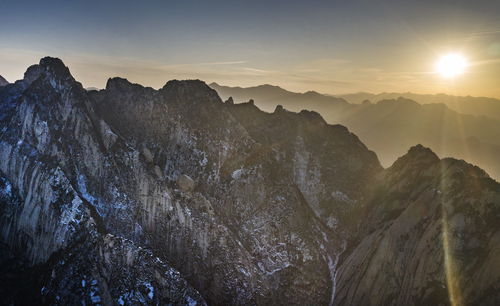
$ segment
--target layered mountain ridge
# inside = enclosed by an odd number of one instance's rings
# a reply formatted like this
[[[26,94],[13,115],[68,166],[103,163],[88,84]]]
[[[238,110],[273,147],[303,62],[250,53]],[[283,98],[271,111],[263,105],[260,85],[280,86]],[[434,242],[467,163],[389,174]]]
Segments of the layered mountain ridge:
[[[0,253],[3,295],[7,303],[38,302],[49,304],[183,304],[267,304],[368,305],[440,303],[445,304],[495,304],[499,302],[500,272],[497,263],[499,248],[500,186],[481,169],[455,159],[440,159],[428,149],[417,145],[386,170],[381,166],[376,155],[344,126],[328,124],[317,112],[305,111],[294,113],[277,106],[271,114],[261,111],[251,102],[240,104],[222,100],[215,91],[201,81],[170,81],[158,91],[118,78],[110,79],[104,90],[87,91],[73,77],[60,59],[45,58],[27,70],[24,79],[0,88],[0,238],[5,250]]]
[[[491,117],[494,119],[500,119],[500,99],[485,97],[461,96],[456,96],[444,94],[418,94],[410,92],[398,93],[391,92],[378,94],[366,93],[361,92],[352,94],[338,95],[337,97],[345,99],[351,103],[360,104],[367,100],[374,102],[383,100],[394,99],[401,97],[413,100],[421,104],[435,104],[437,103],[444,104],[451,109],[457,112],[471,115]]]
[[[319,112],[328,123],[345,125],[369,147],[376,152],[382,164],[388,167],[411,146],[419,143],[429,147],[441,156],[463,159],[475,164],[486,170],[496,180],[500,180],[500,119],[500,100],[490,98],[458,97],[443,95],[419,95],[408,93],[392,93],[376,95],[364,94],[334,97],[315,93],[294,93],[275,86],[265,85],[247,88],[223,86],[214,83],[210,84],[224,99],[230,96],[238,103],[252,99],[257,106],[267,111],[272,111],[278,104],[292,111],[299,111],[305,108]],[[362,98],[370,98],[371,102],[367,99],[362,104]],[[360,103],[347,103],[354,101]]]

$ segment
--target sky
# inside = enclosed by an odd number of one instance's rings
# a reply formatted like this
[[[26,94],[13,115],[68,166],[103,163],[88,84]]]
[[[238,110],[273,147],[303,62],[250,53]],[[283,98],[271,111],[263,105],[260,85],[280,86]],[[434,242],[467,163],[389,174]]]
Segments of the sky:
[[[262,1],[196,1],[192,0],[174,1],[110,1],[100,0],[46,1],[0,0],[0,74],[11,82],[21,78],[26,68],[44,56],[56,56],[63,60],[77,80],[87,87],[104,88],[108,77],[121,76],[137,83],[156,88],[162,87],[169,79],[199,79],[224,85],[248,87],[268,83],[299,92],[313,90],[328,94],[339,94],[362,91],[373,92],[411,92],[500,97],[500,0],[484,1],[447,0],[317,1],[272,0]],[[445,79],[435,73],[435,64],[439,57],[450,52],[462,54],[470,62],[465,73],[453,79]]]

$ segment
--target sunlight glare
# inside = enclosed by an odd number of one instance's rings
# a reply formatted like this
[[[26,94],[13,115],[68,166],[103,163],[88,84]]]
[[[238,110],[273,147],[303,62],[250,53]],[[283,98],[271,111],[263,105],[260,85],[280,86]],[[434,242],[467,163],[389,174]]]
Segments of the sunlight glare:
[[[464,56],[456,53],[452,53],[444,55],[440,58],[436,65],[436,72],[440,74],[443,78],[453,78],[464,73],[467,66],[467,61]]]

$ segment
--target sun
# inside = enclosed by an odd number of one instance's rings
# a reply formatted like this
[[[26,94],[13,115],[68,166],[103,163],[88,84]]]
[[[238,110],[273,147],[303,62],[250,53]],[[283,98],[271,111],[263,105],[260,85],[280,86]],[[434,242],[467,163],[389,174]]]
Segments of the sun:
[[[454,78],[464,73],[466,68],[468,64],[466,59],[463,55],[456,53],[451,53],[442,56],[436,64],[436,72],[440,74],[443,78]]]

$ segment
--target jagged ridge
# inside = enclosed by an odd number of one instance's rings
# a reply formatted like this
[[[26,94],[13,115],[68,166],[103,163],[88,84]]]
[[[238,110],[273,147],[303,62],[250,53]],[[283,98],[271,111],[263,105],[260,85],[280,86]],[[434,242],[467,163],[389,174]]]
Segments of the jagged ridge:
[[[33,286],[41,286],[39,299],[54,304],[58,296],[66,303],[88,300],[106,303],[204,303],[204,299],[213,304],[396,304],[447,303],[451,298],[447,287],[464,289],[461,298],[464,302],[498,303],[497,286],[500,274],[494,264],[498,231],[495,221],[499,213],[499,186],[480,169],[452,159],[441,160],[431,151],[421,146],[414,147],[391,167],[384,171],[375,155],[344,127],[328,125],[318,113],[306,111],[292,113],[278,106],[273,113],[262,112],[250,102],[245,104],[223,103],[216,93],[201,81],[170,81],[159,91],[117,78],[110,79],[105,90],[86,92],[60,60],[45,58],[26,72],[24,80],[0,89],[1,107],[8,111],[1,119],[0,149],[3,193],[0,209],[1,239],[28,268],[39,263],[47,267]],[[449,252],[457,261],[456,284],[447,284],[442,243],[443,224],[447,225]],[[475,256],[482,260],[466,260]]]

